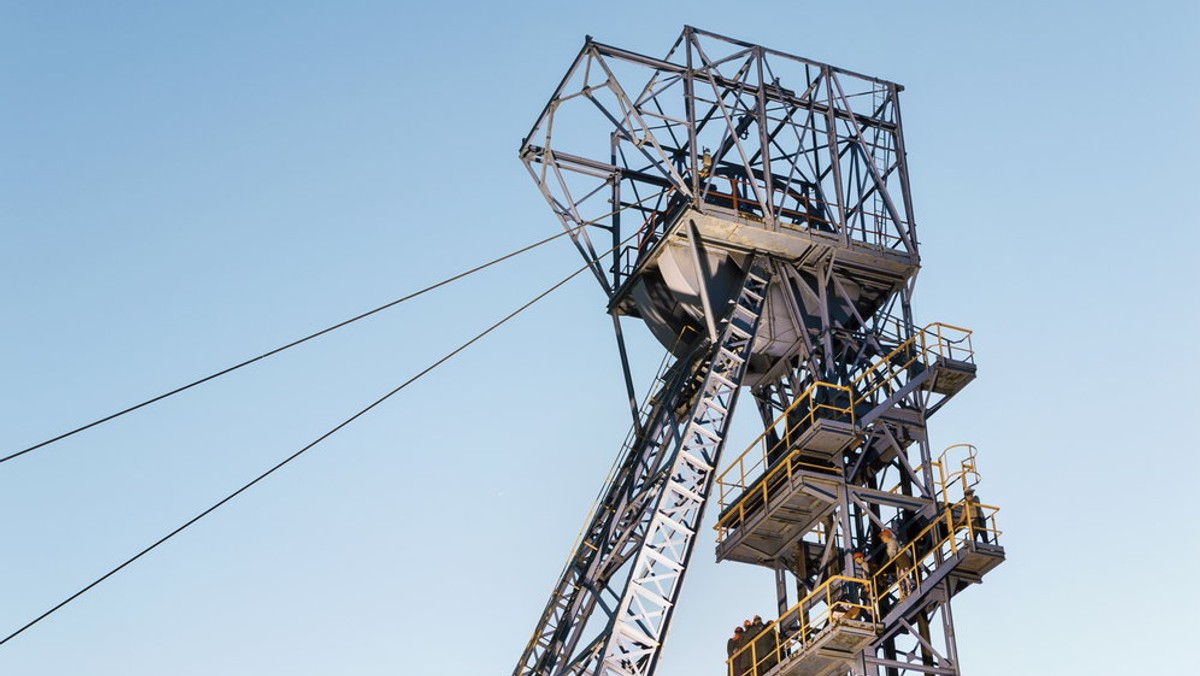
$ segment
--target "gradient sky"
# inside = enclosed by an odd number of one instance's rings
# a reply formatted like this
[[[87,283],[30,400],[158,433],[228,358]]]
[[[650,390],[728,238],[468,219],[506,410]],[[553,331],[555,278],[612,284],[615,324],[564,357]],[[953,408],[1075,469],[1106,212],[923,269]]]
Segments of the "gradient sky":
[[[0,337],[0,450],[4,455],[244,359],[553,233],[559,226],[515,156],[518,145],[587,35],[646,54],[663,55],[685,23],[899,82],[924,266],[913,305],[919,322],[943,321],[974,329],[980,377],[930,422],[935,449],[966,441],[979,446],[983,501],[998,504],[1009,561],[953,603],[962,666],[968,675],[1183,673],[1198,594],[1187,569],[1200,554],[1195,528],[1197,329],[1200,6],[1194,2],[547,2],[489,3],[448,1],[413,7],[391,2],[0,2],[0,281],[5,289]],[[0,675],[510,674],[628,427],[619,363],[600,289],[584,276],[234,502],[1,648]],[[569,243],[563,241],[214,383],[0,466],[0,631],[4,636],[356,411],[580,265]],[[698,546],[659,673],[720,674],[725,635],[743,618],[773,608],[773,575],[741,564],[714,565],[710,539]],[[661,354],[644,330],[628,324],[643,382]],[[751,438],[754,414],[744,406],[727,458]]]

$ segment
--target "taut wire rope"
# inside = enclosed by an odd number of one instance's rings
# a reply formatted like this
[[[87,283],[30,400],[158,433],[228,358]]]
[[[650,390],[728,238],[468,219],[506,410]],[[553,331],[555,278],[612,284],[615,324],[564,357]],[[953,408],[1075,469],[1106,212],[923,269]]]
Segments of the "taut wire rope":
[[[636,232],[631,236],[604,253],[598,255],[573,272],[450,352],[309,443],[156,541],[0,640],[0,647],[6,643],[89,591],[200,520],[221,507],[347,426],[507,322],[586,270],[597,260],[620,248],[637,236]]]
[[[635,202],[626,204],[607,214],[565,229],[561,232],[482,264],[392,301],[291,342],[141,402],[15,452],[0,457],[0,463],[4,463],[123,416],[260,361],[393,307],[441,287],[532,250],[559,238],[576,232],[603,219],[662,195],[666,190]]]

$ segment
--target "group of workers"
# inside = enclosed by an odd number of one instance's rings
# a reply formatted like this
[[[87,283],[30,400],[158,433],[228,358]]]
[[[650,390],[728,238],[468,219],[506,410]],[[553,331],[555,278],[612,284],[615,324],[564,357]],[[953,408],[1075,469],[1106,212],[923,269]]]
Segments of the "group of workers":
[[[874,580],[877,584],[889,586],[899,581],[899,599],[904,599],[915,590],[912,552],[891,528],[883,528],[879,537],[883,546],[877,558],[880,565],[879,571],[883,574],[876,578],[871,578],[875,570],[863,549],[856,549],[851,556],[851,565],[844,575],[852,578],[864,580]],[[870,606],[872,602],[862,583],[852,582],[847,584],[847,593],[839,597],[843,604],[834,604],[833,613],[835,618],[863,619],[868,614],[863,607]]]
[[[883,557],[882,580],[887,586],[899,581],[899,599],[904,599],[916,590],[916,573],[914,566],[914,552],[891,528],[882,528],[879,536],[883,546]],[[973,488],[965,488],[962,501],[951,508],[951,524],[948,531],[941,521],[933,531],[929,542],[916,542],[916,548],[920,550],[922,544],[935,548],[942,539],[961,529],[969,529],[972,539],[985,544],[989,544],[989,531],[986,512],[976,496]],[[855,570],[851,573],[855,577],[870,578],[871,568],[862,552],[854,552],[853,557]]]
[[[779,641],[775,628],[764,624],[761,616],[755,615],[752,621],[748,619],[735,629],[732,637],[727,641],[728,671],[727,676],[757,676],[766,673],[779,662]]]
[[[898,582],[898,598],[902,600],[915,592],[917,584],[913,549],[891,528],[884,528],[879,531],[880,550],[875,557],[880,575],[876,578],[871,577],[875,571],[864,549],[856,549],[851,556],[851,567],[844,575],[862,580],[872,580],[888,587]],[[728,676],[762,676],[779,663],[781,654],[779,635],[774,625],[765,625],[758,615],[735,628],[733,635],[727,642]],[[844,619],[871,621],[872,599],[862,583],[852,582],[845,585],[830,608],[830,620]],[[964,500],[952,508],[953,530],[969,527],[976,542],[989,543],[987,516],[971,488],[964,490]],[[945,536],[935,531],[934,537]]]

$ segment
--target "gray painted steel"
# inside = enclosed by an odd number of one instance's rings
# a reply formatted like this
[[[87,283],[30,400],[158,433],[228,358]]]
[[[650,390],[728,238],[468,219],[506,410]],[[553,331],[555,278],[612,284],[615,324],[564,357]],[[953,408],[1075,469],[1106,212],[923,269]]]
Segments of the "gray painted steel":
[[[946,326],[916,327],[910,302],[920,264],[896,84],[687,26],[663,59],[647,56],[588,40],[521,145],[520,157],[607,295],[612,315],[642,319],[670,353],[653,395],[636,413],[634,429],[513,674],[653,674],[709,496],[715,487],[720,510],[717,557],[772,569],[782,617],[809,611],[791,600],[853,572],[851,552],[864,550],[876,567],[876,618],[829,621],[826,636],[795,638],[782,621],[771,629],[794,647],[763,662],[775,673],[959,674],[949,599],[1004,560],[989,509],[965,504],[962,489],[978,481],[973,451],[968,459],[934,458],[926,421],[976,376],[969,332]],[[760,442],[715,473],[741,387],[749,387],[766,430]],[[879,534],[886,526],[906,542],[907,569],[884,557]],[[861,634],[865,625],[876,635],[854,639],[852,652],[830,650],[834,638]]]

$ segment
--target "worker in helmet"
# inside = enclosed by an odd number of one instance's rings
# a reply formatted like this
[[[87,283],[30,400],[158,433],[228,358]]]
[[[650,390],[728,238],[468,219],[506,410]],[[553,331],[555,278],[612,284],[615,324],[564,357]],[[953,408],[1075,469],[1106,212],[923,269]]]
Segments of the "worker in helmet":
[[[764,674],[778,663],[778,637],[774,627],[767,627],[760,616],[756,615],[751,626],[755,634],[754,640],[755,646],[756,674]]]
[[[733,636],[727,640],[727,676],[740,676],[737,670],[737,661],[735,657],[740,649],[747,643],[743,640],[744,632],[742,626],[737,626],[734,630]]]
[[[973,488],[967,488],[964,492],[964,498],[966,518],[970,519],[971,529],[974,539],[986,544],[989,543],[988,529],[987,524],[987,516],[982,507],[977,497]]]
[[[880,533],[880,538],[884,543],[887,560],[885,566],[892,566],[892,570],[900,583],[900,600],[904,599],[914,591],[915,586],[912,574],[913,560],[910,552],[890,528],[884,528]]]
[[[872,603],[871,596],[868,591],[871,580],[871,569],[864,552],[860,550],[855,550],[852,555],[852,562],[849,572],[849,576],[866,582],[850,582],[847,597],[850,604],[857,606],[851,614],[851,619],[862,619],[862,606],[870,607]]]
[[[733,638],[726,644],[731,658],[728,662],[731,676],[751,676],[753,667],[753,654],[752,637],[749,633],[748,628],[750,623],[747,619],[743,625],[735,628]]]

